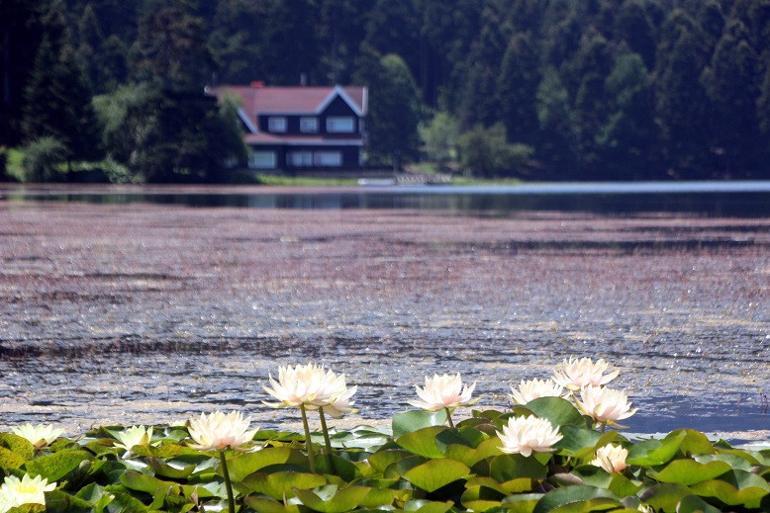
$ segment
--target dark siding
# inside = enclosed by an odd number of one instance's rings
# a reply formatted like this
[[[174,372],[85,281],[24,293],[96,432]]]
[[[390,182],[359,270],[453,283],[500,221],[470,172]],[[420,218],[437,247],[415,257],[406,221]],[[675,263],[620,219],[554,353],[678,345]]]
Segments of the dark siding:
[[[257,151],[276,151],[276,162],[279,169],[283,169],[288,171],[306,169],[325,169],[330,171],[344,169],[356,169],[360,167],[359,154],[361,147],[348,145],[332,146],[319,146],[315,145],[301,146],[293,146],[252,145],[252,148]],[[295,151],[307,151],[313,153],[321,151],[337,151],[341,153],[342,159],[342,166],[322,166],[314,165],[303,167],[295,167],[288,165],[288,153]]]

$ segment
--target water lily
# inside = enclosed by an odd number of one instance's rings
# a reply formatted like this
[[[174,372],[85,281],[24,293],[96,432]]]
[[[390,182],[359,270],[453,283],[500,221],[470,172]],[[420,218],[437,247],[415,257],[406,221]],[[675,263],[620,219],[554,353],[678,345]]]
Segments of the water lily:
[[[606,425],[615,425],[617,421],[625,419],[633,415],[636,411],[628,400],[627,394],[623,391],[599,386],[589,386],[583,388],[580,393],[580,399],[575,401],[578,407],[583,413],[592,417],[596,422]]]
[[[265,405],[272,407],[304,407],[310,409],[315,409],[330,402],[335,391],[339,392],[338,376],[313,363],[304,365],[284,366],[279,367],[277,381],[270,374],[269,381],[271,386],[263,386],[264,390],[279,401],[276,403],[264,402]]]
[[[47,479],[38,476],[32,477],[25,475],[20,479],[15,476],[7,476],[0,488],[0,513],[3,513],[13,508],[28,504],[40,504],[45,505],[45,492],[53,491],[56,487],[56,483],[48,483]]]
[[[552,380],[573,392],[587,386],[594,386],[605,385],[617,377],[619,373],[618,369],[608,373],[609,365],[604,359],[600,359],[595,362],[590,358],[586,357],[578,359],[573,356],[557,365],[554,371]]]
[[[23,425],[11,428],[12,433],[28,440],[35,448],[40,449],[52,443],[65,432],[61,429],[59,429],[50,424],[39,424],[35,425],[28,423]]]
[[[628,450],[619,445],[609,444],[604,446],[596,450],[596,457],[591,463],[591,465],[599,467],[610,473],[620,473],[628,466],[626,462],[628,454]]]
[[[337,374],[318,365],[310,363],[305,365],[285,366],[279,367],[278,380],[269,375],[270,386],[263,386],[264,390],[279,402],[262,402],[271,407],[298,407],[301,413],[307,442],[307,449],[310,467],[314,470],[314,458],[309,426],[307,418],[307,410],[318,410],[328,456],[331,454],[331,444],[326,423],[325,412],[335,418],[354,411],[352,397],[357,392],[357,387],[347,387],[345,374]]]
[[[512,394],[509,397],[514,404],[524,405],[533,400],[544,397],[560,397],[563,393],[563,386],[550,379],[544,380],[533,379],[526,381],[522,380],[517,387],[511,387]]]
[[[223,450],[227,448],[240,449],[244,445],[252,441],[258,429],[249,430],[251,418],[244,418],[240,412],[236,411],[225,413],[218,411],[208,414],[202,414],[197,418],[191,418],[188,422],[190,435],[195,443],[189,446],[199,450]]]
[[[553,446],[563,438],[558,429],[548,420],[531,415],[526,417],[522,416],[510,418],[507,424],[503,426],[503,432],[496,432],[502,442],[501,451],[510,454],[520,454],[528,458],[534,452],[550,452],[554,450]]]
[[[208,414],[202,414],[197,418],[191,418],[188,422],[190,435],[195,443],[189,446],[201,450],[219,450],[220,464],[223,473],[228,500],[228,513],[235,513],[235,505],[233,491],[225,454],[225,448],[240,449],[246,444],[252,441],[258,429],[250,430],[250,417],[244,418],[240,412],[236,411],[225,413],[218,411]]]
[[[113,436],[120,442],[113,445],[119,448],[123,448],[126,452],[130,452],[133,447],[140,446],[146,446],[150,444],[153,433],[153,427],[148,428],[143,426],[133,426],[123,430],[123,431],[113,433]]]
[[[431,377],[426,376],[423,389],[415,384],[415,390],[420,400],[409,401],[409,404],[418,408],[429,411],[436,411],[445,410],[451,427],[453,427],[451,416],[452,410],[458,407],[472,405],[478,400],[471,397],[476,385],[475,381],[471,386],[463,385],[461,375],[458,373],[453,375],[449,374],[435,375]]]

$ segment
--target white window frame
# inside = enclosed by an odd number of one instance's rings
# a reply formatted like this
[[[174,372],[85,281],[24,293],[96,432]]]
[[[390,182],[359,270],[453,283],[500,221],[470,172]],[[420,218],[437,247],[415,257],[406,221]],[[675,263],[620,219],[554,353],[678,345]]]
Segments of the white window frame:
[[[330,116],[326,118],[326,129],[327,133],[355,133],[355,120],[353,116]]]
[[[317,117],[304,117],[300,117],[300,131],[303,133],[317,133],[319,130],[319,123]]]
[[[311,151],[303,150],[299,150],[297,151],[290,151],[287,156],[287,160],[289,165],[293,167],[313,167],[313,154]]]
[[[287,132],[288,124],[288,119],[284,116],[270,116],[268,119],[268,131],[274,133],[283,133]]]
[[[342,151],[332,151],[328,150],[326,151],[317,151],[313,153],[313,162],[316,167],[341,167],[343,163]]]
[[[253,150],[249,153],[248,166],[251,169],[275,169],[277,166],[277,156],[275,151],[259,150]]]

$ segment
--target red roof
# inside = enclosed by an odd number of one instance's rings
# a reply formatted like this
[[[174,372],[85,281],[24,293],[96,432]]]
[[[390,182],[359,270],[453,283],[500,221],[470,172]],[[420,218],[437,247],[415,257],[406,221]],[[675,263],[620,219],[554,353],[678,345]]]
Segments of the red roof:
[[[242,100],[242,108],[251,119],[255,119],[258,114],[272,113],[277,114],[293,114],[316,113],[337,95],[342,96],[344,101],[349,101],[354,109],[364,114],[367,109],[366,88],[361,86],[346,86],[314,87],[306,86],[282,87],[267,87],[257,83],[251,86],[219,86],[210,90],[212,94],[219,96],[223,93],[229,93],[237,95]]]

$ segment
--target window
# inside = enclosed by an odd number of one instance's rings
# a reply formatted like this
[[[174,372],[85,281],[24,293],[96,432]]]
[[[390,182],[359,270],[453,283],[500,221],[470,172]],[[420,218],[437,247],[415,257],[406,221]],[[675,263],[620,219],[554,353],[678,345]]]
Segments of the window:
[[[279,117],[273,116],[268,119],[268,128],[269,132],[287,132],[287,121],[286,117]]]
[[[333,116],[326,119],[326,131],[330,133],[354,133],[354,118],[352,117]]]
[[[335,151],[320,151],[314,153],[314,163],[316,166],[331,167],[338,167],[342,165],[342,156],[341,152]]]
[[[318,119],[314,117],[300,117],[300,131],[304,133],[318,133]]]
[[[288,161],[290,166],[295,167],[309,167],[313,165],[313,160],[311,151],[293,151],[288,153]]]
[[[256,169],[274,169],[276,166],[276,154],[272,151],[252,151],[249,156],[249,168]]]

